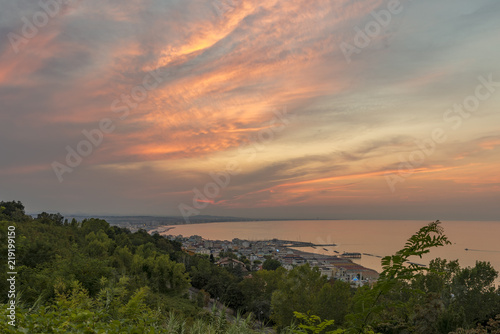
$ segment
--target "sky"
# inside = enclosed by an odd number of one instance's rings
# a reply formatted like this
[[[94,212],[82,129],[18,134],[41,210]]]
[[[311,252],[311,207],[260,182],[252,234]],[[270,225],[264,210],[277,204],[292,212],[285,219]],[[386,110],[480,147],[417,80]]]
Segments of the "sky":
[[[218,215],[263,218],[500,220],[500,19],[500,2],[496,0],[389,0],[268,0],[140,0],[124,1],[69,0],[15,1],[0,0],[0,200],[22,200],[28,212],[48,211],[69,214],[169,215]]]

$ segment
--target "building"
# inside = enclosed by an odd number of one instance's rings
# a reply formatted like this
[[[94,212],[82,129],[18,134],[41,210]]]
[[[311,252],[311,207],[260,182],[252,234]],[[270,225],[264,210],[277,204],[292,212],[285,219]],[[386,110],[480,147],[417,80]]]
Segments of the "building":
[[[240,267],[243,271],[247,271],[246,267],[244,263],[238,260],[226,257],[221,259],[217,262],[217,265],[226,268],[231,268]]]
[[[200,254],[206,255],[210,255],[211,253],[211,251],[209,249],[200,247],[201,248],[196,249],[195,253]]]

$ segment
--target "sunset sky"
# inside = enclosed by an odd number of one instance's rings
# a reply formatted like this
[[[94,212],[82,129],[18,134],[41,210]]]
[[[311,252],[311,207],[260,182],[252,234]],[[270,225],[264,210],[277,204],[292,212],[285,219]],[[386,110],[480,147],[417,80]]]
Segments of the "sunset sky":
[[[0,1],[0,200],[22,200],[28,212],[50,211],[68,213],[140,215],[218,215],[273,218],[500,220],[500,0],[419,0],[407,1],[303,0],[181,0],[83,1]]]

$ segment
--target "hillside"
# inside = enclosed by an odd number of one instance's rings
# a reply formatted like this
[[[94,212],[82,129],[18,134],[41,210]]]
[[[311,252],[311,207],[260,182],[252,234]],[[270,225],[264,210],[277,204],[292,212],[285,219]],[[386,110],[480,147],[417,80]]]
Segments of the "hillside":
[[[269,331],[271,327],[283,333],[449,333],[461,328],[470,329],[459,333],[487,333],[485,329],[471,329],[481,325],[490,327],[488,333],[498,333],[498,322],[488,321],[500,313],[500,293],[492,284],[498,273],[487,263],[478,262],[474,268],[461,268],[456,261],[434,260],[429,268],[402,265],[408,257],[425,253],[448,242],[438,222],[430,223],[417,232],[397,254],[383,259],[384,271],[377,282],[371,286],[356,288],[342,281],[329,280],[316,269],[306,265],[287,270],[278,266],[273,270],[247,271],[238,266],[224,268],[216,265],[215,260],[203,255],[190,255],[182,250],[180,244],[156,234],[151,235],[142,229],[133,233],[128,229],[112,226],[102,219],[67,220],[59,214],[40,213],[35,219],[25,214],[21,202],[0,202],[0,252],[7,255],[0,274],[1,302],[7,316],[0,324],[1,333],[50,333],[63,332],[86,333],[246,333]],[[228,316],[217,309],[208,310],[215,300],[244,316]],[[220,254],[229,258],[235,254]]]

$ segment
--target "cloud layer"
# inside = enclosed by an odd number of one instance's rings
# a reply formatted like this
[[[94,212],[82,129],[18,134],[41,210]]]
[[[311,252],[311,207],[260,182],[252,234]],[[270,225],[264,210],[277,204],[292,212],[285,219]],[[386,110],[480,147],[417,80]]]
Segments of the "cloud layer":
[[[105,1],[45,1],[38,3],[28,1],[2,2],[0,14],[0,198],[24,200],[31,211],[50,209],[65,212],[180,215],[179,204],[186,204],[202,214],[305,218],[498,219],[500,147],[499,127],[500,83],[498,34],[500,5],[497,0],[461,1],[419,1],[331,0],[307,1],[199,0]],[[212,175],[226,171],[229,163],[239,169],[206,201],[197,199],[193,188],[202,191],[213,181]],[[102,134],[73,167],[67,164],[68,149],[84,152],[86,136],[97,128]],[[473,105],[478,85],[483,98]],[[454,105],[468,105],[471,111],[455,109]]]

